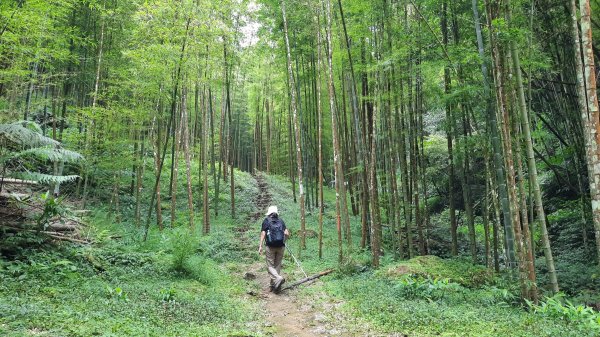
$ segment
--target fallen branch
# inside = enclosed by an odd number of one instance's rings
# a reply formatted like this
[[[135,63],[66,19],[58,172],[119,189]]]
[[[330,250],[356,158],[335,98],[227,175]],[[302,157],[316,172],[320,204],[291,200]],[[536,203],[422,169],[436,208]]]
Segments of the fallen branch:
[[[293,288],[299,285],[321,277],[329,274],[333,272],[335,270],[331,269],[330,269],[311,276],[309,276],[300,280],[294,282],[288,285],[281,289],[282,291],[285,290]]]
[[[73,225],[56,223],[52,223],[46,228],[48,229],[60,232],[63,231],[75,231],[77,230],[77,226]]]
[[[90,244],[90,242],[73,238],[59,235],[53,234],[48,234],[48,236],[54,239],[59,240],[69,241],[70,242],[82,244]]]

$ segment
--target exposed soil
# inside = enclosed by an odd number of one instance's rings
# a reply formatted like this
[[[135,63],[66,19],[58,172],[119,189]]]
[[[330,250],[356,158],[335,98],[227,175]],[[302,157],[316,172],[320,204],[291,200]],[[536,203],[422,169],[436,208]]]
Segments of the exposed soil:
[[[255,221],[263,217],[267,209],[271,202],[271,195],[268,190],[267,184],[265,180],[263,175],[259,173],[255,173],[254,177],[257,183],[258,189],[259,187],[259,192],[255,200],[255,204],[257,208],[256,212],[250,216],[251,221]]]
[[[299,299],[295,291],[283,291],[282,293],[276,294],[269,290],[269,277],[264,263],[256,263],[250,267],[251,273],[257,276],[255,280],[259,285],[261,289],[258,296],[262,299],[265,317],[264,325],[269,328],[273,332],[275,336],[304,336],[331,335],[330,331],[318,321],[320,319],[325,320],[324,315],[320,314],[314,310],[312,306],[305,304]]]

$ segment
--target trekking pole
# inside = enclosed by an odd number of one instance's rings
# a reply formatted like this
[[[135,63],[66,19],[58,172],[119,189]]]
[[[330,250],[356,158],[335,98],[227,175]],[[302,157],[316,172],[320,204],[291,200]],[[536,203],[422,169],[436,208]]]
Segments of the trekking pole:
[[[292,257],[295,262],[299,268],[303,273],[306,276],[304,277],[308,277],[308,276],[301,266],[299,262],[295,257],[291,251],[285,243],[284,245],[285,247]]]

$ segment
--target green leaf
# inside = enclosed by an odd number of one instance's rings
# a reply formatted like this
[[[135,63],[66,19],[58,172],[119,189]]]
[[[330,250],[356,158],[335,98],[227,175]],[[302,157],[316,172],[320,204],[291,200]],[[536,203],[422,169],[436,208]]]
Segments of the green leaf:
[[[76,175],[58,176],[45,174],[34,172],[27,172],[25,173],[18,173],[14,175],[18,177],[17,178],[36,181],[40,183],[47,184],[60,184],[76,180],[80,176]]]
[[[64,149],[56,148],[34,148],[22,151],[14,154],[12,158],[24,157],[30,155],[47,160],[58,162],[62,161],[67,162],[76,162],[83,159],[82,155],[76,152]]]
[[[52,145],[57,147],[60,143],[48,137],[42,135],[39,127],[35,122],[20,121],[8,124],[0,124],[0,140],[5,139],[16,144],[27,147],[36,147]]]

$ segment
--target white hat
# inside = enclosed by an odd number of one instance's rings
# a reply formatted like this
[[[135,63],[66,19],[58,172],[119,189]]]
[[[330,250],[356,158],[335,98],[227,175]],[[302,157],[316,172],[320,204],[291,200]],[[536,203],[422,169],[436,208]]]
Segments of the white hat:
[[[273,213],[278,214],[278,210],[277,206],[269,206],[267,213],[264,215],[268,215],[267,216]]]

